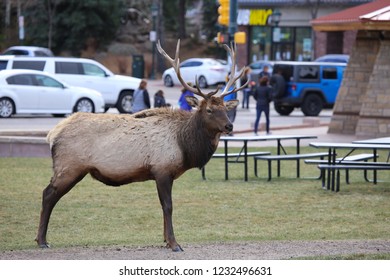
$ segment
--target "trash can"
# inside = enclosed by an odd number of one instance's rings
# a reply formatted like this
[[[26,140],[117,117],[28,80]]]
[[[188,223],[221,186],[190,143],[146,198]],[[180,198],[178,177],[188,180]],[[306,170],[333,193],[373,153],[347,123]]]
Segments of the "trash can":
[[[132,70],[132,76],[135,77],[140,78],[144,78],[144,59],[143,55],[133,55]]]

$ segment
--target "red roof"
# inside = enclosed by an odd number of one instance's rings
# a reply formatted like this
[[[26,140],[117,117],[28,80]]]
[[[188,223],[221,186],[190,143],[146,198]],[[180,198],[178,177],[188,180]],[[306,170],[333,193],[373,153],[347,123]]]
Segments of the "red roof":
[[[359,29],[374,29],[372,22],[380,22],[381,24],[379,29],[383,29],[383,25],[387,26],[389,27],[384,29],[390,29],[390,0],[380,0],[361,5],[338,12],[323,16],[311,21],[314,29],[318,30],[335,29],[340,30]],[[369,28],[364,23],[370,22]]]

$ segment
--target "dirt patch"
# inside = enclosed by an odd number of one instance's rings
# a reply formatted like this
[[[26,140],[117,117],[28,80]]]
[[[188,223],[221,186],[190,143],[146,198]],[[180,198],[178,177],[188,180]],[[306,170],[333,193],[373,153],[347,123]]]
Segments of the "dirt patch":
[[[237,243],[223,243],[199,245],[183,244],[184,252],[174,252],[163,247],[134,247],[118,246],[96,247],[78,247],[66,248],[38,249],[0,252],[0,259],[7,260],[73,260],[77,259],[92,260],[164,260],[168,259],[183,260],[206,260],[210,259],[217,260],[246,260],[253,259],[276,260],[304,257],[332,256],[358,254],[377,254],[390,253],[390,240],[350,240],[346,241],[276,241]]]

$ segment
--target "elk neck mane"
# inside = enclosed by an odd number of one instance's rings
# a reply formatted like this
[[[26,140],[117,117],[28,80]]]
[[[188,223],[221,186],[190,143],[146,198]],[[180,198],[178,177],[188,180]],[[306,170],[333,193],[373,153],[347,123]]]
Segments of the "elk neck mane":
[[[178,143],[181,150],[183,154],[183,159],[184,164],[187,168],[191,168],[195,167],[202,168],[209,160],[216,149],[218,144],[220,133],[209,131],[205,126],[205,122],[203,119],[201,114],[197,112],[193,112],[188,120],[187,124],[180,127],[180,131],[178,131]]]
[[[205,127],[205,123],[201,115],[197,111],[189,112],[181,110],[168,108],[160,108],[156,109],[153,109],[142,111],[133,115],[134,118],[146,118],[154,116],[168,117],[173,121],[180,124],[174,126],[176,130],[171,132],[177,134],[177,141],[183,156],[183,164],[187,169],[195,167],[202,168],[209,160],[216,149],[218,144],[220,133],[210,131]]]

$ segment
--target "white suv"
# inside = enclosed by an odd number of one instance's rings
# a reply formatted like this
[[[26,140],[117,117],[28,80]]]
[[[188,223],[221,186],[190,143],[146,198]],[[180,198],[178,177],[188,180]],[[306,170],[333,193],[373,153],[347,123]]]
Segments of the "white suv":
[[[138,88],[141,79],[127,76],[116,75],[99,63],[93,60],[80,58],[50,57],[26,57],[0,56],[0,70],[5,69],[30,69],[44,71],[53,74],[70,85],[89,88],[99,91],[104,98],[107,110],[111,107],[117,108],[120,113],[132,113],[132,99],[134,90]]]
[[[22,56],[43,57],[50,57],[54,56],[51,50],[47,48],[40,47],[34,46],[12,46],[4,51],[1,55],[13,55]]]

